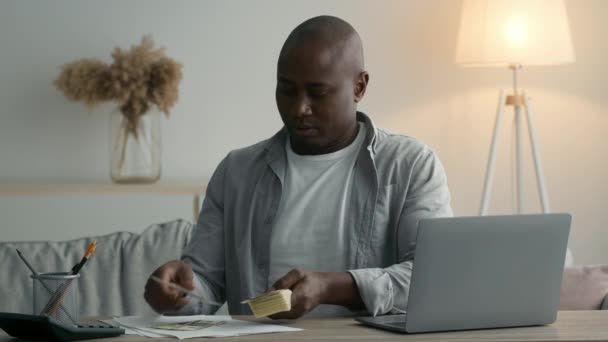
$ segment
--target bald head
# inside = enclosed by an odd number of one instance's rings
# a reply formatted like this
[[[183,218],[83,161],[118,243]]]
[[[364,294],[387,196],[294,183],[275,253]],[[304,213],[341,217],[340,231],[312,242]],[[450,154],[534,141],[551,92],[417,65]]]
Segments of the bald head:
[[[298,154],[324,154],[336,151],[349,145],[356,138],[358,127],[356,118],[357,104],[363,97],[370,76],[364,70],[362,43],[360,37],[350,24],[339,18],[328,16],[320,16],[308,20],[299,25],[290,33],[281,50],[277,67],[276,101],[282,119],[289,134],[292,149]]]
[[[358,73],[364,70],[364,60],[362,43],[360,37],[354,28],[347,22],[337,17],[331,16],[318,16],[307,20],[296,27],[290,34],[286,40],[281,50],[279,57],[279,64],[295,52],[294,51],[306,46],[314,45],[320,52],[325,54],[325,58],[330,59],[333,63],[343,67],[348,67],[350,72],[354,74]]]

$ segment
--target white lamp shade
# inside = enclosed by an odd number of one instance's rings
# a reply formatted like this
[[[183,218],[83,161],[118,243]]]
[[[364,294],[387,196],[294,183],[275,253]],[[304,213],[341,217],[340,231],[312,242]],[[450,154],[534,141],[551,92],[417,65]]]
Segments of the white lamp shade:
[[[456,63],[466,66],[501,66],[518,64],[523,65],[548,65],[572,63],[575,59],[570,34],[565,5],[562,0],[464,0],[461,19],[456,56]]]

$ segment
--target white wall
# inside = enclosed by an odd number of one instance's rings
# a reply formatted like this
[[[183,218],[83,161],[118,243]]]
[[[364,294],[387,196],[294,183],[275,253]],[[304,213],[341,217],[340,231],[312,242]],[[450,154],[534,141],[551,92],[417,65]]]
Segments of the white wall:
[[[86,56],[108,60],[113,46],[127,47],[139,41],[143,34],[151,33],[158,45],[166,46],[168,54],[185,65],[179,101],[169,120],[163,122],[163,181],[207,180],[217,163],[230,150],[268,137],[281,126],[273,95],[276,57],[283,41],[296,24],[318,14],[334,14],[351,22],[363,37],[371,80],[367,95],[360,108],[370,114],[379,126],[423,139],[437,150],[446,167],[453,196],[453,206],[457,215],[477,214],[499,87],[510,87],[511,75],[507,69],[464,69],[452,64],[461,4],[460,0],[365,1],[361,0],[283,1],[66,1],[1,0],[0,6],[0,182],[61,181],[103,181],[109,179],[108,122],[113,105],[104,105],[90,112],[81,104],[67,102],[51,83],[63,63]],[[574,217],[570,245],[577,263],[608,263],[608,216],[604,205],[608,203],[607,169],[608,93],[607,79],[608,51],[606,47],[608,0],[568,0],[567,5],[577,60],[573,65],[524,69],[520,81],[535,99],[538,135],[553,211],[569,211]],[[492,213],[510,213],[513,209],[511,126],[505,127],[491,205]],[[529,151],[526,162],[526,213],[539,211]]]

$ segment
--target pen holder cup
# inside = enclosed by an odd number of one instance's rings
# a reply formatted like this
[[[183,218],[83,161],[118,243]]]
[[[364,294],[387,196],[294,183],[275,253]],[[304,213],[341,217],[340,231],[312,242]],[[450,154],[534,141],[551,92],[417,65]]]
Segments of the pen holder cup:
[[[29,276],[33,279],[33,315],[45,315],[66,324],[77,324],[79,321],[79,297],[78,284],[79,274],[74,275],[64,272],[57,272],[53,273],[41,273]]]

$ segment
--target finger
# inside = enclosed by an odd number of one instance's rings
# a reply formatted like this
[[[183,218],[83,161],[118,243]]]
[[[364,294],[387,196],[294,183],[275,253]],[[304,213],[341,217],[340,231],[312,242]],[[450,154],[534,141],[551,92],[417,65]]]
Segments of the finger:
[[[291,310],[277,313],[267,317],[277,320],[280,319],[296,319],[301,317],[304,313],[303,308],[297,305],[293,306],[292,304]]]
[[[279,279],[273,284],[272,288],[277,289],[291,289],[298,281],[304,277],[305,272],[299,269],[294,269],[289,271],[286,275]]]
[[[155,281],[150,277],[147,281],[145,287],[145,295],[151,298],[155,298],[168,297],[173,296],[169,288]],[[161,272],[157,270],[152,274],[161,274]]]
[[[177,310],[178,309],[190,303],[191,298],[189,297],[180,297],[175,301],[174,306]]]
[[[311,311],[316,307],[318,302],[319,302],[317,298],[314,298],[315,294],[312,292],[308,283],[304,281],[301,281],[294,285],[292,289],[292,304],[296,307],[297,311],[303,315]]]
[[[305,287],[302,282],[298,282],[292,287],[291,304],[291,310],[282,312],[269,316],[272,319],[296,319],[301,317],[308,312],[306,302]]]
[[[171,282],[175,280],[176,276],[177,270],[179,267],[179,263],[176,261],[172,261],[163,265],[155,270],[152,274],[164,281],[167,282]],[[162,285],[164,284],[159,284],[159,288]]]
[[[181,292],[159,283],[149,278],[145,286],[144,297],[145,299],[155,311],[161,313],[173,311],[185,304],[184,300],[187,304],[187,299],[181,297]],[[181,265],[180,266],[181,261],[173,261],[165,264],[153,272],[153,275],[167,281],[172,281]]]
[[[180,307],[184,304],[175,300],[175,298],[162,292],[159,290],[151,290],[147,289],[144,294],[144,298],[153,309],[157,312],[162,314],[162,313],[174,311]]]
[[[301,317],[306,313],[303,306],[301,305],[292,305],[291,310],[277,313],[268,317],[272,319],[278,320],[279,319],[296,319]]]
[[[179,260],[174,260],[158,268],[153,274],[154,275],[167,283],[174,283],[184,287],[187,286],[193,288],[193,284],[192,280],[193,276],[191,267],[187,264]],[[157,287],[162,290],[162,292],[169,296],[177,297],[181,295],[182,292],[166,284],[155,282]]]
[[[268,317],[274,320],[292,319],[296,319],[301,317],[303,313],[298,310],[292,310],[288,311],[282,312],[269,316]]]
[[[176,273],[175,278],[175,282],[185,288],[189,290],[194,290],[194,284],[193,277],[194,277],[192,269],[190,265],[182,261],[179,268]]]
[[[143,296],[146,300],[155,311],[159,313],[169,313],[178,310],[185,305],[189,303],[190,298],[186,297],[179,297],[179,298],[163,296],[157,296],[147,293]]]
[[[190,299],[189,297],[184,296],[182,292],[180,291],[175,291],[175,292],[171,297],[167,297],[167,302],[163,303],[163,307],[166,307],[168,311],[172,311],[180,309],[183,306],[189,303]]]

